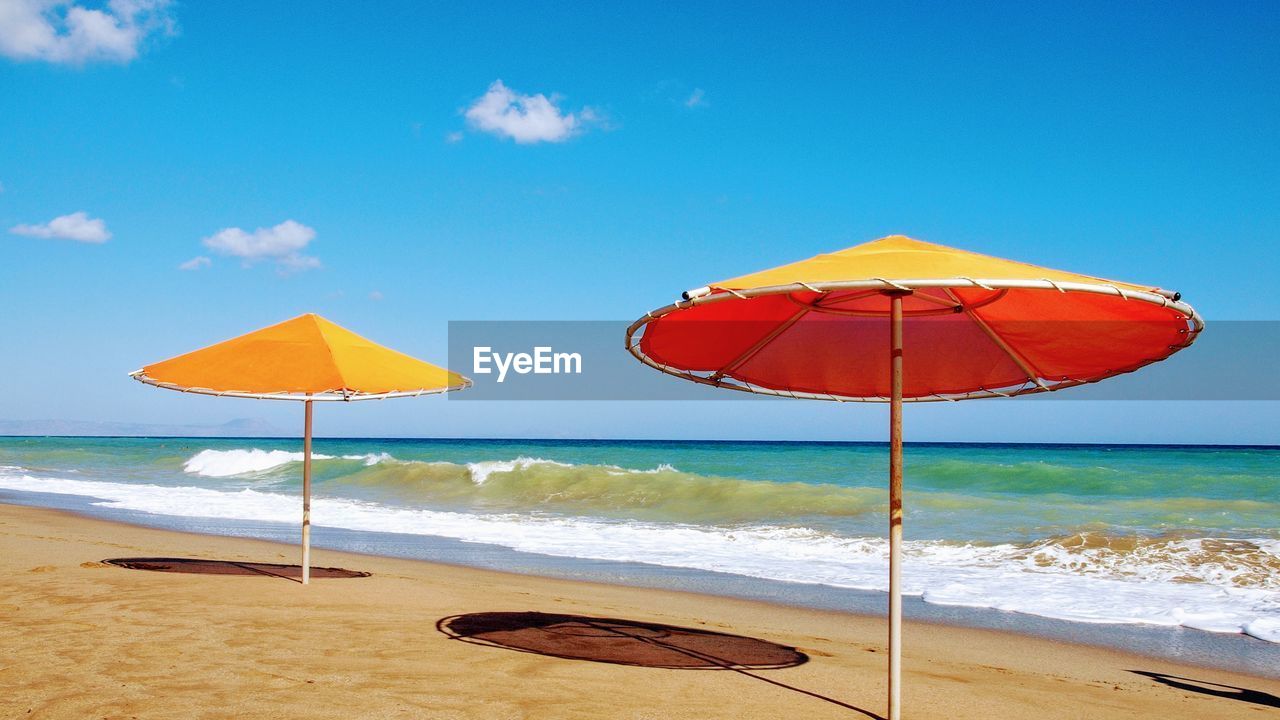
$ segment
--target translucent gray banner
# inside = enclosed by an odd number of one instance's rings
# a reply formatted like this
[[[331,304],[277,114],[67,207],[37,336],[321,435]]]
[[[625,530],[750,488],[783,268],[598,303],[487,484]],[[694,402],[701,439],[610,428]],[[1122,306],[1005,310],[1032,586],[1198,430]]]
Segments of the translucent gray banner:
[[[774,400],[772,396],[729,391],[673,377],[641,363],[625,349],[624,340],[629,321],[453,321],[449,323],[449,368],[470,378],[475,385],[466,391],[448,394],[449,401],[522,400],[535,401]],[[1135,372],[1053,392],[1025,396],[1024,400],[1243,401],[1280,401],[1280,321],[1211,321],[1192,346]],[[904,373],[911,374],[911,336],[907,335]],[[1110,327],[1101,323],[1087,329],[1105,337]],[[882,347],[850,348],[851,352],[882,352]]]

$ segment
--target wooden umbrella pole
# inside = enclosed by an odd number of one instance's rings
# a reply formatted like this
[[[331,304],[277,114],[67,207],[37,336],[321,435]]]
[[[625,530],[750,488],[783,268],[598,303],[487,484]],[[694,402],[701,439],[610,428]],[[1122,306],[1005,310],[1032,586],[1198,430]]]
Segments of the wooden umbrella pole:
[[[312,433],[313,401],[309,399],[305,401],[303,478],[302,556],[302,584],[309,584],[310,570],[310,523],[312,448]]]
[[[889,571],[889,639],[888,720],[901,720],[901,624],[902,614],[901,591],[901,558],[903,507],[902,499],[903,465],[902,416],[903,377],[902,294],[893,294],[891,299],[890,361],[891,369],[890,434],[889,492],[890,496],[889,523],[890,564]]]

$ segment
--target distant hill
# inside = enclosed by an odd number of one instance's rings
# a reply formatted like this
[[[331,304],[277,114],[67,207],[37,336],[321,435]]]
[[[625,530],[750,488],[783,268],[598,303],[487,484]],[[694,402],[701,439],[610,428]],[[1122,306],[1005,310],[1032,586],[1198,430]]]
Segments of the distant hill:
[[[41,436],[125,436],[220,437],[282,437],[290,434],[261,419],[241,418],[217,425],[175,425],[47,419],[43,420],[0,420],[0,435]]]

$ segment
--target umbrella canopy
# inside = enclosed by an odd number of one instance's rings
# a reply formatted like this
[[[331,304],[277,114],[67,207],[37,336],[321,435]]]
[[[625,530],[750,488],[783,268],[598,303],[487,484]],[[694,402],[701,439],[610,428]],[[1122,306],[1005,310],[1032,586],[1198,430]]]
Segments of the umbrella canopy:
[[[834,253],[712,284],[686,293],[686,300],[654,311],[631,326],[627,346],[638,359],[660,370],[695,381],[739,390],[832,400],[888,401],[891,373],[882,351],[889,341],[891,297],[900,297],[910,360],[903,387],[905,401],[942,400],[1042,392],[1095,381],[1135,370],[1190,345],[1204,325],[1191,307],[1179,301],[1178,294],[1153,287],[1118,282],[1001,259],[893,235]]]
[[[681,301],[647,313],[627,329],[626,347],[637,359],[663,372],[703,384],[749,392],[838,401],[882,401],[890,403],[888,718],[899,720],[901,647],[902,409],[903,401],[960,400],[1054,391],[1131,372],[1192,345],[1204,322],[1177,292],[1034,266],[893,235],[837,252],[685,291]]]
[[[349,401],[437,393],[466,388],[471,383],[463,376],[380,345],[315,314],[305,314],[289,320],[173,358],[145,366],[130,375],[137,380],[163,388],[205,394],[272,399]]]
[[[153,386],[190,393],[264,399],[293,400],[305,402],[304,434],[302,548],[302,583],[310,580],[310,509],[313,401],[350,401],[434,394],[463,389],[472,383],[465,377],[374,343],[316,314],[307,314],[130,372],[130,377]]]

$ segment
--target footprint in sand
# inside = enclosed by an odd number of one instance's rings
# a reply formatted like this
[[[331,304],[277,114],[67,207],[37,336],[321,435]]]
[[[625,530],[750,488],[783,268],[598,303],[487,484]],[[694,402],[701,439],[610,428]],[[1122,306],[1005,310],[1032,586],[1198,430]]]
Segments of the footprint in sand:
[[[38,573],[42,573],[55,571],[57,567],[53,565],[44,565],[42,566],[38,566],[30,569],[29,572]]]

